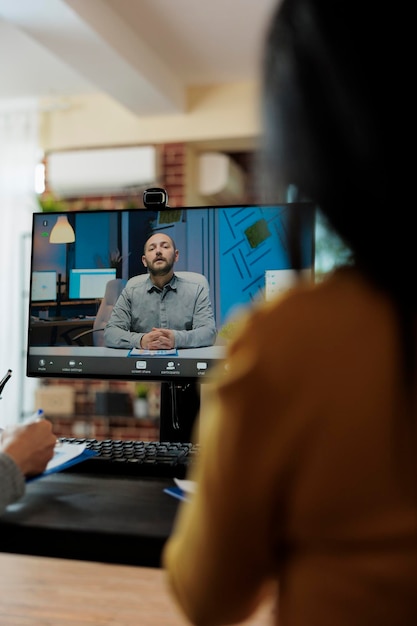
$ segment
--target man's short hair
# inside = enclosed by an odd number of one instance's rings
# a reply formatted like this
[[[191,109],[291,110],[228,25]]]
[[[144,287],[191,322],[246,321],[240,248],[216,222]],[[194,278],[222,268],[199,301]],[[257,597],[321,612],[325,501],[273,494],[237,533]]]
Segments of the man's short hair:
[[[143,251],[145,254],[146,246],[150,238],[155,235],[160,233],[160,231],[155,231],[148,235],[148,236],[144,244]],[[175,250],[177,249],[176,246],[174,239],[169,235],[166,233],[162,233],[160,234],[164,234],[171,242],[174,249]]]

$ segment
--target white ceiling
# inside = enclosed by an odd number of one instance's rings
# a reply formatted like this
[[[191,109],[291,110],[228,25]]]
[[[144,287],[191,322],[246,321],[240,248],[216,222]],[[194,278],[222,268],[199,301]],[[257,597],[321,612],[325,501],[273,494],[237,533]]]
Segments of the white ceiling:
[[[0,0],[0,100],[35,97],[64,98],[68,96],[100,92],[108,95],[137,115],[180,112],[186,110],[186,87],[229,82],[252,81],[258,78],[265,27],[277,0]]]

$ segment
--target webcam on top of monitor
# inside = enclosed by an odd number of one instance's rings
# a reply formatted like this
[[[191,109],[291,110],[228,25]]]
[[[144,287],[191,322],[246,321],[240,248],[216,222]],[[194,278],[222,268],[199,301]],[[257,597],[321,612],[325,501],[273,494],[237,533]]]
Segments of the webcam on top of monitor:
[[[146,209],[153,209],[160,210],[166,208],[168,205],[168,195],[166,191],[162,188],[149,188],[143,192],[143,203]]]

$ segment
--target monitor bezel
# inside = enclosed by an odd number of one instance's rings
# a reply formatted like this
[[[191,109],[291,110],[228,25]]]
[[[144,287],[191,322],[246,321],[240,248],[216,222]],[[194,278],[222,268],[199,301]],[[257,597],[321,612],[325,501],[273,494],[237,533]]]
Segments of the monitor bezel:
[[[142,359],[130,357],[126,358],[124,353],[119,356],[115,353],[110,357],[112,361],[111,372],[101,356],[89,356],[87,363],[83,361],[83,351],[78,350],[77,346],[62,347],[61,355],[54,355],[47,346],[43,349],[30,346],[30,322],[28,326],[26,364],[26,374],[29,378],[52,379],[62,378],[75,381],[83,379],[147,382],[172,382],[177,385],[199,384],[210,381],[210,372],[214,366],[219,368],[224,367],[225,346],[219,346],[214,358],[193,357],[188,350],[188,358],[179,352],[176,358],[181,359],[182,366],[180,375],[173,373],[166,369],[167,362],[174,358],[169,356],[151,356],[151,365],[145,370],[141,370],[135,363]],[[168,211],[189,211],[205,209],[236,209],[278,207],[282,208],[291,207],[302,207],[308,209],[314,217],[317,208],[310,202],[278,202],[274,203],[258,203],[227,205],[186,206],[177,208],[167,207]],[[32,277],[34,227],[36,216],[43,213],[35,213],[33,217],[32,234],[32,247],[30,273]],[[314,280],[314,228],[313,226],[312,241],[312,260],[311,273]],[[119,213],[146,210],[138,207],[138,209],[109,209]],[[197,370],[197,362],[206,362],[206,370]],[[56,371],[48,368],[48,359],[55,361]],[[87,213],[104,213],[109,211],[102,209],[94,209]],[[62,213],[73,216],[84,211],[67,211]],[[35,358],[39,361],[45,360],[45,364],[35,367],[34,362]],[[29,321],[32,303],[30,299],[29,304]]]

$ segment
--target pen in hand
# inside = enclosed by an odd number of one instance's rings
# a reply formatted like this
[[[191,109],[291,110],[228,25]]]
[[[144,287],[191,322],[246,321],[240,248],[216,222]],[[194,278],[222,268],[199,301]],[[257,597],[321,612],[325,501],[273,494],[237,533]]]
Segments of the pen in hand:
[[[28,424],[36,422],[43,418],[44,413],[43,409],[37,409],[30,417],[23,420],[23,425],[28,425]],[[4,428],[0,427],[0,439]]]
[[[23,422],[24,426],[38,421],[44,418],[44,410],[42,409],[37,409],[30,417],[26,418]],[[58,448],[62,446],[62,442],[57,439],[55,447]]]
[[[0,400],[1,398],[1,394],[6,384],[10,378],[12,374],[12,370],[10,369],[9,368],[7,372],[0,382]]]
[[[38,421],[43,418],[44,413],[43,409],[37,409],[30,417],[26,418],[23,422],[25,424],[29,424]]]
[[[10,369],[9,368],[7,372],[0,382],[0,400],[1,398],[1,394],[6,384],[10,378],[12,374],[12,370]],[[3,431],[5,429],[2,427],[0,427],[0,438]]]

